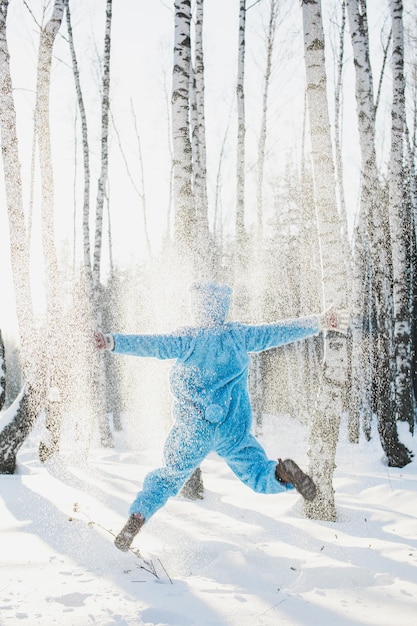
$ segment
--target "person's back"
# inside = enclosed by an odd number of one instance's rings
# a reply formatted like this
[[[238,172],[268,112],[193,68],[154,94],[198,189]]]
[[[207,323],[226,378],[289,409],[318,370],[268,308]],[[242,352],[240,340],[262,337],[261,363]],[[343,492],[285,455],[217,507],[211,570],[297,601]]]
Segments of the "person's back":
[[[290,458],[285,461],[268,459],[263,448],[251,433],[251,409],[247,381],[250,353],[261,351],[318,334],[323,328],[345,332],[348,318],[333,308],[323,314],[259,325],[250,325],[226,321],[231,301],[232,290],[229,286],[212,283],[195,283],[191,289],[191,308],[196,326],[165,335],[128,335],[96,333],[96,344],[99,349],[106,349],[119,354],[175,360],[170,376],[171,388],[174,398],[174,424],[166,440],[164,448],[164,465],[149,473],[129,510],[129,519],[115,540],[115,546],[124,551],[128,550],[135,536],[146,521],[173,496],[177,494],[186,481],[210,452],[215,451],[225,460],[236,476],[250,488],[260,493],[275,494],[295,487],[304,498],[311,500],[316,497],[316,487],[312,479]]]
[[[190,347],[188,352],[176,360],[171,370],[170,378],[171,390],[176,402],[173,407],[174,417],[178,416],[184,406],[199,413],[198,417],[203,417],[211,422],[222,422],[227,418],[231,397],[236,395],[236,388],[243,394],[247,394],[247,383],[248,369],[250,360],[239,325],[232,323],[228,323],[217,326],[189,329]]]

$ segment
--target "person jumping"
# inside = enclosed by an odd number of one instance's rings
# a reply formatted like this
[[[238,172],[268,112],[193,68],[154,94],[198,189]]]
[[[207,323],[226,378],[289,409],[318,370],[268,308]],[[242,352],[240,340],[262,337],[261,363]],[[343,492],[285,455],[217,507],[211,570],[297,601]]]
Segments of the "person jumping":
[[[294,488],[307,500],[312,501],[316,495],[316,487],[312,479],[292,460],[269,460],[261,445],[251,433],[252,415],[248,386],[249,355],[313,336],[324,330],[346,332],[348,323],[347,312],[332,307],[324,313],[267,324],[252,325],[226,321],[233,292],[231,286],[209,282],[192,284],[190,291],[190,303],[195,325],[169,334],[143,334],[133,335],[94,333],[96,348],[117,354],[175,360],[170,376],[170,386],[173,397],[173,412],[174,424],[164,444],[164,464],[146,475],[141,489],[130,507],[128,520],[115,539],[115,546],[122,551],[128,551],[134,538],[142,527],[171,497],[175,496],[208,454],[213,451],[223,458],[234,473],[243,483],[258,493],[275,494]]]

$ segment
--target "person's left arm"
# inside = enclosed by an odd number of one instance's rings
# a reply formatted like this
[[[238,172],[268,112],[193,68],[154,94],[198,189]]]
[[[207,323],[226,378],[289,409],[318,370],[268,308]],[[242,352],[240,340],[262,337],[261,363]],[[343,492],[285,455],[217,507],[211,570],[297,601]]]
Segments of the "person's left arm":
[[[284,320],[275,323],[260,325],[242,325],[246,338],[246,343],[248,352],[258,352],[290,343],[316,335],[323,331],[332,331],[346,334],[349,322],[349,317],[348,312],[344,309],[339,309],[332,306],[323,313],[299,318]]]
[[[245,335],[247,352],[258,352],[277,347],[319,334],[321,329],[318,315],[313,315],[307,317],[283,320],[273,323],[258,325],[241,325]]]
[[[185,335],[175,334],[122,334],[116,333],[108,334],[104,334],[99,331],[95,333],[96,347],[100,350],[106,350],[114,353],[142,357],[152,357],[160,359],[175,359],[180,357],[190,349],[190,337]]]

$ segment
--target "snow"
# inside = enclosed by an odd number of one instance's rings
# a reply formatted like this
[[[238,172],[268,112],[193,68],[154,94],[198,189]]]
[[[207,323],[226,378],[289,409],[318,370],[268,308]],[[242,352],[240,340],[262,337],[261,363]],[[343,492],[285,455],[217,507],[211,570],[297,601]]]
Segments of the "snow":
[[[128,507],[151,463],[136,453],[126,451],[122,434],[117,433],[114,449],[92,449],[87,462],[68,454],[41,466],[36,456],[41,432],[38,425],[19,453],[17,475],[0,477],[0,626],[26,625],[59,626],[269,626],[332,625],[415,626],[417,610],[417,545],[416,532],[417,486],[416,460],[401,470],[385,466],[378,438],[355,446],[348,443],[342,428],[334,482],[339,519],[336,523],[307,520],[304,516],[301,498],[294,491],[272,497],[252,493],[233,476],[223,461],[213,454],[202,465],[206,491],[204,501],[191,502],[177,496],[149,521],[133,543],[155,566],[159,578],[139,566],[143,563],[132,553],[123,554],[114,548],[109,530],[117,532],[125,521]],[[307,429],[288,417],[268,416],[261,440],[270,455],[290,456],[306,466]],[[417,453],[417,444],[400,424],[403,443]]]

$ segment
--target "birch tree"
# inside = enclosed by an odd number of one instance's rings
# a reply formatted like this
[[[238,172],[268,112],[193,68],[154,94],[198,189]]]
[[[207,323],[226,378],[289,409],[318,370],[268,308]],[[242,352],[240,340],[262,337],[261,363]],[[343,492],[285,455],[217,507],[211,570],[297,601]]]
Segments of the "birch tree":
[[[238,251],[241,247],[245,237],[244,215],[245,209],[245,134],[246,130],[245,113],[244,81],[245,59],[245,41],[246,19],[246,0],[240,0],[239,5],[238,55],[237,88],[236,86],[237,104],[237,121],[238,125],[237,132],[237,167],[236,210],[236,235]]]
[[[175,212],[175,235],[180,254],[186,262],[190,263],[194,262],[196,222],[196,217],[192,185],[192,150],[190,136],[189,113],[190,91],[191,43],[190,27],[191,17],[191,0],[175,0],[174,47],[174,58],[172,84],[172,128],[173,150],[173,192]]]
[[[258,144],[258,157],[257,194],[257,224],[258,240],[260,241],[262,237],[263,225],[263,185],[264,175],[265,153],[267,133],[267,119],[269,88],[271,79],[272,67],[272,59],[278,12],[278,0],[270,0],[270,6],[268,27],[266,48],[267,54],[262,101],[262,109],[261,126]]]
[[[320,0],[302,0],[302,10],[304,37],[304,50],[307,90],[307,99],[310,131],[314,186],[314,197],[320,242],[323,288],[323,308],[328,307],[332,303],[338,307],[346,306],[346,283],[345,260],[340,253],[344,248],[340,233],[340,221],[335,193],[335,172],[333,160],[327,97],[323,29]],[[324,338],[324,352],[323,375],[312,420],[309,443],[309,454],[310,471],[318,487],[318,494],[314,501],[305,505],[308,517],[332,521],[336,519],[332,479],[335,466],[335,456],[339,433],[340,417],[343,406],[343,390],[346,383],[346,338],[340,334],[328,332]]]
[[[55,238],[55,225],[54,180],[53,173],[49,116],[50,87],[52,58],[54,43],[62,22],[64,10],[64,0],[55,0],[51,16],[47,23],[40,30],[37,72],[37,81],[35,111],[35,132],[39,155],[41,187],[42,245],[45,270],[46,299],[47,303],[46,343],[45,350],[46,361],[44,369],[48,374],[43,378],[46,399],[50,398],[49,389],[59,389],[62,385],[62,339],[60,331],[62,316],[60,308],[58,265]],[[41,442],[39,450],[41,460],[45,460],[58,449],[60,426],[60,407],[57,402],[51,403],[46,402],[46,427],[49,433],[49,443]],[[55,399],[58,400],[58,394],[54,393]]]
[[[64,0],[66,11],[66,24],[67,28],[69,45],[71,54],[73,73],[75,85],[77,100],[81,123],[83,158],[84,181],[83,190],[83,218],[82,222],[83,244],[83,261],[84,269],[90,281],[92,277],[91,274],[92,270],[91,257],[90,232],[90,190],[91,182],[90,169],[89,146],[87,118],[85,108],[84,99],[81,87],[80,76],[77,57],[74,42],[70,6],[69,0]]]
[[[108,147],[109,123],[110,89],[110,64],[111,42],[112,4],[112,0],[106,0],[105,36],[104,39],[104,53],[102,75],[101,130],[101,166],[97,189],[95,226],[94,241],[92,281],[94,294],[95,306],[97,311],[100,298],[100,279],[103,233],[103,218],[104,204],[106,193],[106,188],[108,177],[108,164],[109,160]]]
[[[5,404],[6,392],[6,372],[5,351],[4,344],[2,334],[0,329],[0,412]]]
[[[343,70],[345,59],[344,50],[346,19],[346,11],[345,2],[342,2],[342,10],[340,31],[339,44],[339,52],[337,60],[337,77],[335,91],[335,111],[334,120],[335,130],[334,134],[335,140],[335,156],[337,179],[338,192],[340,207],[340,211],[343,227],[347,234],[347,223],[345,199],[343,176],[343,164],[341,138],[342,115],[343,75]]]
[[[270,0],[269,15],[266,37],[266,60],[262,98],[262,109],[258,148],[256,195],[256,238],[254,256],[254,262],[257,266],[264,250],[263,239],[263,193],[267,131],[268,101],[272,70],[272,61],[278,12],[278,0]],[[260,353],[251,355],[251,362],[249,378],[249,385],[254,418],[256,423],[257,433],[260,434],[262,430],[263,411],[262,409],[264,392],[263,387],[263,374],[265,355]],[[257,281],[254,297],[256,303],[262,302],[262,285]]]
[[[208,221],[207,174],[206,151],[205,116],[204,60],[203,43],[204,0],[196,0],[195,32],[195,60],[194,65],[192,87],[195,113],[192,131],[193,144],[192,159],[196,221],[196,233],[200,271],[209,276],[211,270],[209,226]]]
[[[42,226],[42,240],[45,265],[48,307],[53,308],[56,290],[58,267],[55,242],[54,215],[54,187],[49,116],[49,104],[50,80],[53,48],[56,36],[62,23],[64,8],[64,0],[55,0],[51,17],[40,32],[37,73],[37,82],[35,112],[35,128],[39,155],[41,179],[41,204]]]
[[[16,408],[13,419],[0,431],[0,473],[14,473],[17,453],[31,429],[39,412],[39,396],[37,392],[35,359],[36,349],[36,335],[34,327],[32,299],[30,285],[29,262],[29,249],[23,208],[21,167],[19,157],[15,107],[10,69],[10,59],[7,41],[6,26],[9,1],[1,0],[0,5],[0,126],[5,192],[8,217],[11,254],[11,261],[17,317],[19,328],[22,371],[25,384],[25,394],[16,399]]]
[[[108,146],[109,136],[110,83],[111,30],[112,20],[112,0],[106,0],[106,7],[104,47],[102,70],[101,127],[101,163],[97,189],[92,276],[92,294],[94,306],[93,314],[98,328],[103,324],[102,305],[101,270],[103,231],[103,221],[104,205],[106,197],[106,189],[108,182],[109,156]],[[112,439],[105,409],[105,376],[104,361],[105,355],[97,354],[95,360],[95,381],[98,392],[95,397],[101,444],[106,447],[112,447]]]
[[[370,367],[368,355],[366,351],[361,354],[362,349],[367,347],[362,344],[363,337],[360,331],[363,316],[370,322],[375,306],[376,326],[371,328],[373,333],[367,332],[367,343],[374,343],[378,358],[370,360],[375,368],[374,372],[376,409],[380,439],[389,464],[394,466],[403,463],[408,457],[408,451],[398,440],[396,418],[391,396],[391,364],[390,360],[392,327],[392,298],[391,251],[383,216],[383,198],[379,181],[376,158],[375,127],[376,106],[374,102],[373,87],[373,76],[369,53],[369,42],[366,1],[362,0],[347,0],[347,11],[351,35],[355,69],[355,92],[361,156],[361,218],[360,223],[363,227],[361,233],[362,245],[366,250],[361,256],[362,260],[368,255],[371,261],[371,271],[372,289],[366,284],[371,302],[371,307],[361,300],[361,275],[364,282],[365,271],[357,278],[355,292],[358,298],[354,312],[352,326],[354,334],[354,357],[356,388],[363,389],[363,366]],[[372,401],[367,407],[372,408]]]
[[[191,140],[190,119],[191,55],[191,0],[175,0],[174,31],[174,54],[171,107],[172,118],[173,191],[175,214],[175,238],[181,264],[182,276],[198,271],[201,266],[197,261],[198,245],[201,241],[200,235],[207,226],[198,224],[198,219],[204,211],[205,195],[204,197],[205,174],[202,168],[205,168],[205,140],[202,134],[203,128],[198,128],[204,112],[203,101],[204,96],[203,85],[202,30],[203,4],[199,2],[197,31],[199,40],[196,52],[196,73],[195,110],[197,122],[195,126],[196,144],[195,156],[197,157],[198,216],[197,216],[193,186],[193,153]],[[182,495],[191,499],[201,498],[203,490],[200,468],[197,468],[182,489]]]
[[[391,116],[391,143],[389,167],[389,219],[392,250],[393,285],[395,370],[395,396],[396,418],[409,422],[411,429],[414,423],[411,380],[411,339],[409,299],[409,267],[408,256],[410,223],[407,214],[407,207],[404,180],[404,153],[405,107],[404,51],[403,6],[402,0],[389,0],[392,19],[392,78],[393,92]]]

